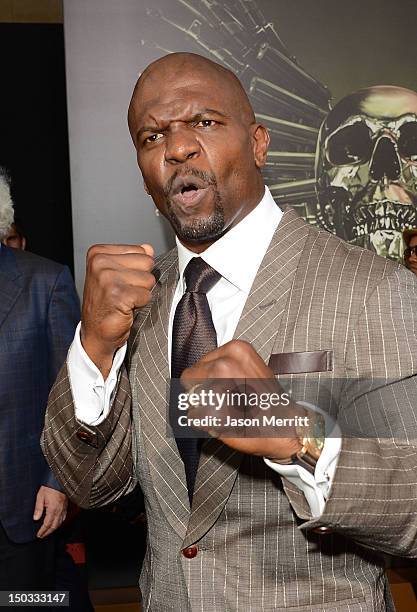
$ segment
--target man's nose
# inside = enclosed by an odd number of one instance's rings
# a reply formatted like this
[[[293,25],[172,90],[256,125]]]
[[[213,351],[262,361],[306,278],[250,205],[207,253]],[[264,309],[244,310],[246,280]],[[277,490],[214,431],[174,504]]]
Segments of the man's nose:
[[[173,130],[167,135],[167,141],[165,153],[165,158],[167,162],[176,164],[179,163],[183,163],[198,156],[200,152],[200,145],[191,130],[186,127]]]
[[[370,164],[370,174],[373,181],[380,181],[385,178],[394,181],[400,177],[401,171],[401,167],[399,157],[394,143],[389,135],[383,135],[377,141],[373,152]]]

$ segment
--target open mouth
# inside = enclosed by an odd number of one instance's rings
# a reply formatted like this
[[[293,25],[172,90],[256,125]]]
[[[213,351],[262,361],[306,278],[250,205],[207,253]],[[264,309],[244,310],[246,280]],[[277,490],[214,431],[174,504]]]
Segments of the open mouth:
[[[178,177],[173,181],[170,192],[171,200],[177,204],[184,206],[193,206],[200,202],[209,187],[206,182],[194,176],[186,176],[182,177]]]
[[[184,196],[184,194],[198,191],[199,189],[196,185],[192,184],[185,186],[182,188],[180,193]],[[186,195],[185,197],[187,197]]]

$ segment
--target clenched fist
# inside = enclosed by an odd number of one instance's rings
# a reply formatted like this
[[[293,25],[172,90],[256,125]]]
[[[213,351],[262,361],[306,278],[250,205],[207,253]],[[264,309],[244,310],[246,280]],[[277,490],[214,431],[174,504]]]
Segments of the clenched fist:
[[[209,381],[209,388],[215,391],[225,391],[233,381],[240,381],[248,380],[254,383],[254,388],[258,394],[266,393],[271,394],[276,393],[281,394],[282,389],[275,379],[272,371],[249,343],[239,340],[233,340],[210,352],[191,367],[183,371],[181,378],[181,382],[184,388],[189,391],[197,387],[204,388],[204,381]],[[218,438],[227,445],[234,449],[244,453],[267,457],[273,460],[280,460],[287,459],[300,450],[301,445],[294,426],[290,425],[281,429],[279,434],[273,437],[255,437],[251,434],[248,438],[242,433],[235,437],[228,432],[235,431],[229,427],[223,428],[221,423],[218,427],[206,426],[199,427],[211,435]],[[279,407],[277,416],[290,419],[297,417],[305,418],[306,409],[291,401],[286,405]],[[202,410],[200,406],[196,406],[188,411],[188,415],[194,418],[208,414],[207,409]],[[232,416],[238,416],[238,411],[234,410]],[[239,386],[232,391],[240,392]],[[223,381],[227,383],[224,388]],[[201,384],[195,385],[196,381]]]
[[[87,255],[87,268],[82,311],[81,339],[84,349],[106,379],[111,369],[114,352],[127,341],[133,321],[133,313],[135,309],[145,306],[150,300],[151,291],[155,284],[155,278],[151,272],[154,266],[153,249],[149,244],[141,245],[95,245],[90,248]]]

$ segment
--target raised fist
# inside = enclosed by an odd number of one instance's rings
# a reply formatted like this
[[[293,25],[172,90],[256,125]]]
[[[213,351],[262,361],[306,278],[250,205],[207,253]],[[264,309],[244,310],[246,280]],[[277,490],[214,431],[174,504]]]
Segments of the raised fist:
[[[111,368],[114,352],[125,343],[129,335],[133,320],[134,309],[144,306],[149,302],[152,288],[155,284],[155,278],[151,272],[154,266],[153,249],[149,244],[137,245],[95,245],[90,248],[87,255],[87,270],[84,291],[82,314],[81,339],[85,351],[100,370],[105,379]]]

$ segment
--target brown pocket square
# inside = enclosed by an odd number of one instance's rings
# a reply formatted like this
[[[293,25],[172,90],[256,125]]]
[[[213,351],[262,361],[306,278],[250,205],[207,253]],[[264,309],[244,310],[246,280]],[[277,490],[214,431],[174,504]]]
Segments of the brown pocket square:
[[[274,374],[291,374],[333,371],[333,350],[322,350],[320,351],[282,353],[272,354],[269,361],[269,367],[273,370]]]

